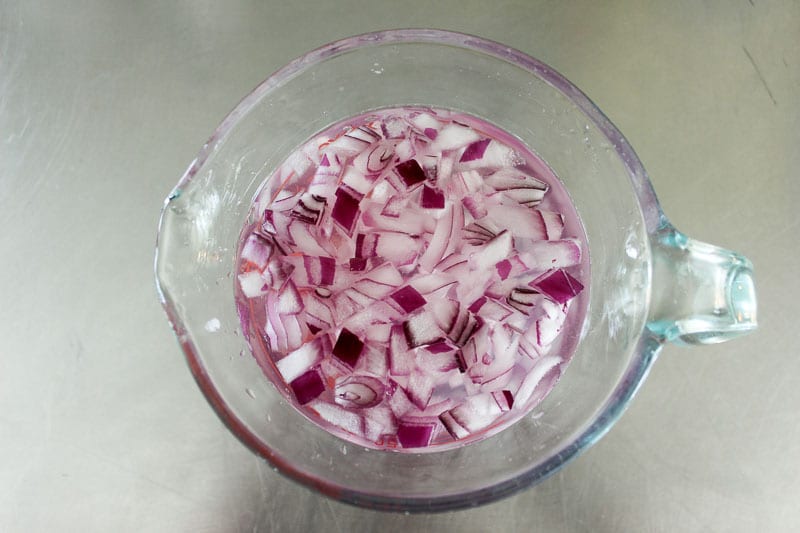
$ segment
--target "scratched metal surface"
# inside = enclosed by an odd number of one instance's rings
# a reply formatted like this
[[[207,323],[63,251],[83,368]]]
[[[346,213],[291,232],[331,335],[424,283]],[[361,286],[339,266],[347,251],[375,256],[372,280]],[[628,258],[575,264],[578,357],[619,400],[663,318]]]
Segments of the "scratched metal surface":
[[[800,194],[800,3],[751,0],[720,2],[576,2],[454,1],[356,2],[137,2],[90,0],[83,2],[0,1],[0,474],[0,532],[65,531],[487,531],[800,531],[800,360],[796,338],[798,305],[798,205]],[[666,212],[688,235],[746,253],[756,265],[761,330],[730,344],[700,348],[667,347],[629,411],[603,441],[544,484],[504,501],[470,511],[428,516],[406,516],[363,511],[324,499],[274,473],[230,435],[212,413],[193,382],[156,299],[152,271],[152,250],[160,203],[204,140],[229,109],[262,78],[295,56],[331,40],[374,28],[432,26],[474,33],[512,45],[551,64],[588,93],[628,137],[648,169]]]

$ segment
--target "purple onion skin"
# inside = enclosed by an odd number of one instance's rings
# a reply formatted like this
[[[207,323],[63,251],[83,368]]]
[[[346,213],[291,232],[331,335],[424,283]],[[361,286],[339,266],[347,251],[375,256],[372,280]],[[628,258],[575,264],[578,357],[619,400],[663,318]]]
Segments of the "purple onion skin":
[[[420,424],[401,421],[398,426],[397,437],[402,447],[408,448],[427,447],[430,443],[435,425],[430,423],[428,424]]]
[[[304,405],[315,399],[325,390],[325,386],[319,373],[316,369],[311,369],[298,377],[291,382],[290,386],[299,404]]]
[[[410,286],[406,286],[389,295],[406,313],[410,313],[424,306],[428,302],[420,293]]]
[[[407,187],[410,187],[418,183],[420,183],[426,180],[425,174],[418,162],[414,159],[409,160],[395,166],[395,170],[402,179]]]
[[[474,142],[468,146],[460,158],[460,162],[467,162],[483,158],[483,156],[491,140],[489,139],[482,139]]]
[[[364,347],[364,343],[354,334],[347,329],[343,329],[338,338],[332,352],[337,358],[352,368],[355,367]]]

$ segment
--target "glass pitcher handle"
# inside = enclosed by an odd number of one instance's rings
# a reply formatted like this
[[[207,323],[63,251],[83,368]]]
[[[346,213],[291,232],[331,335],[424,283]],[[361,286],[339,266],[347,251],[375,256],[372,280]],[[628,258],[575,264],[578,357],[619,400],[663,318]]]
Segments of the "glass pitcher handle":
[[[661,339],[679,344],[709,344],[723,342],[753,331],[757,325],[757,308],[751,261],[739,254],[689,238],[668,224],[651,237],[653,256],[653,287],[648,328]]]

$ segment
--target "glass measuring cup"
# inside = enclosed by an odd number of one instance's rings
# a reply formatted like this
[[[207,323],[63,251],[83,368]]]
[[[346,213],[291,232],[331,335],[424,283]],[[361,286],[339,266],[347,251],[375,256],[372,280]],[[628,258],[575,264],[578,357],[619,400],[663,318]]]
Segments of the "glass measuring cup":
[[[499,44],[466,35],[432,30],[400,30],[368,34],[339,41],[304,55],[271,76],[241,102],[214,133],[165,202],[159,230],[156,263],[158,291],[197,382],[224,422],[242,441],[285,474],[336,499],[373,508],[418,511],[451,509],[481,504],[515,492],[545,478],[602,436],[625,409],[665,341],[698,344],[723,341],[754,329],[757,320],[750,262],[737,254],[690,239],[673,228],[661,210],[642,165],[622,135],[580,91],[552,69],[533,58]],[[257,187],[296,146],[330,124],[368,110],[403,105],[425,105],[451,109],[480,117],[519,137],[550,165],[569,191],[586,229],[592,266],[589,311],[574,358],[555,389],[531,414],[497,435],[460,448],[425,454],[381,452],[350,444],[310,423],[283,399],[258,368],[241,333],[233,297],[236,242]]]

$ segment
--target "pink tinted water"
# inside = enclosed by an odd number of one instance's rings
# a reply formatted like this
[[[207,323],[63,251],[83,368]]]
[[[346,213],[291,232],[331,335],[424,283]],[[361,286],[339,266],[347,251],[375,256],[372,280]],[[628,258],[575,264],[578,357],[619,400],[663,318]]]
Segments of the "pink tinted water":
[[[332,126],[300,147],[261,186],[239,244],[236,296],[240,317],[253,354],[267,377],[303,415],[328,431],[351,442],[380,449],[427,451],[465,444],[494,434],[529,413],[553,388],[576,348],[588,301],[589,264],[584,229],[566,190],[548,166],[517,138],[478,118],[445,110],[407,107],[372,112]],[[463,217],[463,228],[487,220],[475,202],[453,200],[466,192],[452,183],[463,174],[464,187],[488,187],[475,182],[476,176],[488,183],[497,183],[497,172],[512,169],[548,186],[540,202],[519,195],[528,211],[560,214],[564,225],[537,237],[512,225],[500,228],[495,220],[491,237],[451,230],[443,257],[429,253],[445,217]],[[542,245],[575,243],[582,254],[565,263],[561,255],[553,265],[514,261],[519,251],[540,250]],[[467,197],[491,207],[497,196],[495,189],[468,191]],[[507,219],[506,212],[521,212],[502,191],[502,209],[491,210],[495,219]],[[510,149],[490,164],[489,143]],[[452,265],[467,258],[472,271]],[[505,255],[483,253],[491,245]],[[448,145],[450,130],[458,132]],[[501,241],[514,242],[510,251]]]

